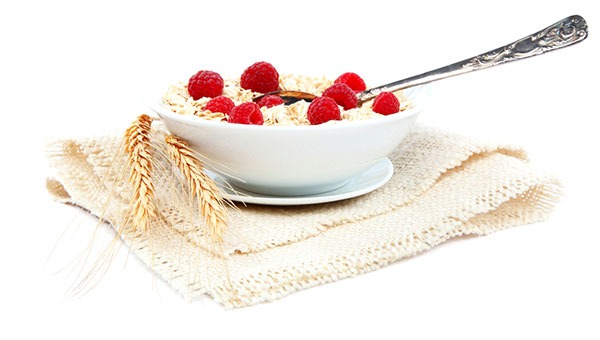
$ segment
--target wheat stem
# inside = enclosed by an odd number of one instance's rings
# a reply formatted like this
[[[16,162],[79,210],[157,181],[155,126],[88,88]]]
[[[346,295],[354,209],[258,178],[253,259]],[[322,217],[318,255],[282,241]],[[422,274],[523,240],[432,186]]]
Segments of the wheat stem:
[[[221,243],[224,230],[227,225],[226,219],[227,213],[219,189],[216,184],[203,170],[202,164],[189,147],[186,142],[173,135],[168,135],[164,138],[167,145],[167,152],[187,181],[192,194],[197,198],[198,207],[200,212],[204,219],[213,240]]]
[[[151,219],[156,216],[156,210],[153,200],[155,192],[152,180],[152,156],[150,140],[150,136],[151,126],[153,119],[147,115],[143,114],[136,119],[126,131],[125,136],[125,149],[128,153],[129,181],[133,187],[132,206],[132,217],[134,232],[138,230],[148,231]]]

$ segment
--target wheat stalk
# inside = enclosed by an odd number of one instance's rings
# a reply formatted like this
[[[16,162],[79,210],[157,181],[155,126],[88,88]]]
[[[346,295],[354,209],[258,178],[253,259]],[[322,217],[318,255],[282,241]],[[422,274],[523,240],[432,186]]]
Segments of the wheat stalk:
[[[199,210],[204,218],[212,239],[218,242],[222,241],[223,232],[227,225],[226,219],[227,213],[219,189],[216,184],[203,170],[202,164],[189,147],[186,142],[173,135],[168,135],[164,138],[167,145],[167,152],[187,181],[190,188],[191,193],[196,196]]]
[[[151,219],[156,216],[156,210],[153,200],[155,192],[152,180],[152,156],[150,140],[151,123],[153,119],[147,115],[143,114],[136,119],[126,131],[125,136],[125,149],[128,154],[127,162],[129,169],[129,181],[133,187],[132,206],[132,216],[134,232],[138,230],[148,231]]]

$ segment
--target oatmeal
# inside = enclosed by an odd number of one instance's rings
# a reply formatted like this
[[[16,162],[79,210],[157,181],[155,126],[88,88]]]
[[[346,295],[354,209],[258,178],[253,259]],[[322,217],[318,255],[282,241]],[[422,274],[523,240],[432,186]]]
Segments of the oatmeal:
[[[169,87],[162,99],[163,106],[178,114],[196,116],[202,119],[228,122],[228,113],[210,111],[206,109],[207,103],[213,98],[196,96],[197,100],[191,95],[189,85],[182,82]],[[261,107],[263,125],[278,126],[289,126],[312,125],[307,113],[311,103],[301,100],[289,105],[277,105],[270,107],[265,106]],[[301,91],[320,96],[328,89],[335,86],[333,81],[324,77],[315,77],[292,75],[279,75],[274,71],[278,77],[278,90]],[[372,119],[390,113],[379,111],[377,100],[364,103],[361,107],[341,105],[335,119],[328,120],[327,124],[334,124],[341,121],[356,121]],[[231,99],[236,106],[253,101],[254,98],[262,94],[242,87],[239,80],[226,79],[220,81],[221,95]],[[389,94],[385,99],[385,106],[392,99],[396,104],[393,112],[404,111],[408,106],[408,102],[402,98],[401,92]],[[354,97],[354,92],[350,92],[350,96]],[[341,104],[334,96],[336,103]],[[247,78],[241,77],[245,82]]]

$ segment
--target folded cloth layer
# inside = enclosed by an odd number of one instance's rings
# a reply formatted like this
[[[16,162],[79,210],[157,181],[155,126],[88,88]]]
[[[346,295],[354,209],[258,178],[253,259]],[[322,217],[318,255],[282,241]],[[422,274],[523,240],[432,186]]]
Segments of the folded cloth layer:
[[[110,223],[133,252],[183,296],[192,300],[206,294],[228,307],[242,307],[277,299],[299,290],[349,277],[380,268],[391,262],[418,254],[456,236],[465,235],[481,235],[512,226],[521,225],[546,219],[559,197],[560,185],[556,179],[533,168],[520,148],[482,141],[421,126],[417,127],[389,157],[394,166],[394,174],[387,184],[371,193],[343,201],[314,205],[283,207],[239,204],[229,210],[229,224],[222,244],[214,244],[208,236],[196,209],[180,190],[181,177],[160,151],[165,132],[160,126],[154,130],[151,141],[156,150],[153,177],[159,214],[147,232],[133,232],[128,222],[131,190],[126,177],[126,158],[120,137],[107,137],[76,140],[58,140],[50,145],[49,158],[56,174],[48,180],[48,191],[59,201],[77,205]]]

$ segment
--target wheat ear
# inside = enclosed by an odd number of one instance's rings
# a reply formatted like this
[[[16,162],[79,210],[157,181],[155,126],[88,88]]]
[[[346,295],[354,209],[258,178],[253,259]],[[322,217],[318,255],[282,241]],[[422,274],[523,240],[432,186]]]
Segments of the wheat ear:
[[[153,200],[155,192],[152,180],[152,156],[150,140],[150,136],[151,126],[153,119],[147,115],[143,114],[136,119],[126,131],[125,136],[125,149],[128,155],[127,161],[129,169],[129,181],[133,187],[132,208],[132,217],[134,232],[138,230],[148,231],[151,219],[156,216],[156,210]]]
[[[202,164],[189,147],[186,142],[173,135],[168,135],[164,138],[167,145],[167,152],[187,181],[191,192],[197,199],[198,207],[200,212],[204,218],[212,239],[218,242],[222,241],[223,232],[227,225],[226,219],[227,213],[219,189],[216,184],[203,170]]]

